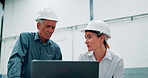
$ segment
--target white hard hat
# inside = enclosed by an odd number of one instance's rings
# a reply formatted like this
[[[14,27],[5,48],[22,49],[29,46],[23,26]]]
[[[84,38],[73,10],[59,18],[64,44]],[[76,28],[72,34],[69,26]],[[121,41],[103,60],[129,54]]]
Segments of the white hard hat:
[[[37,22],[41,19],[51,20],[58,21],[57,15],[56,14],[52,9],[47,7],[48,8],[44,8],[42,9],[37,13],[37,17],[36,17],[35,21],[37,21]]]
[[[111,38],[110,32],[110,28],[108,26],[105,22],[98,20],[94,20],[90,21],[84,30],[81,31],[84,32],[85,30],[89,30],[98,31],[101,33],[105,34],[109,37],[107,38]]]

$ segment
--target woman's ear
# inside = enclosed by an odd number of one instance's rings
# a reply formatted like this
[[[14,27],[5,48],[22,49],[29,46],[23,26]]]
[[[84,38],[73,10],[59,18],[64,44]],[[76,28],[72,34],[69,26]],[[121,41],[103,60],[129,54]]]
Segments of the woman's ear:
[[[101,38],[101,42],[104,42],[105,38],[105,37],[106,36],[102,35],[99,37]]]

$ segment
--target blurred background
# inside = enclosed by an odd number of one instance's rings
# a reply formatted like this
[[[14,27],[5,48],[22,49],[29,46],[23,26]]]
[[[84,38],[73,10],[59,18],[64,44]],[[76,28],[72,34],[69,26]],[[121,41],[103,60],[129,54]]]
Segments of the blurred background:
[[[56,30],[51,39],[59,44],[59,47],[60,45],[63,56],[63,60],[67,61],[74,61],[78,60],[80,53],[83,53],[87,51],[87,47],[85,46],[85,42],[84,33],[80,32],[81,30],[85,28],[86,25],[90,20],[97,19],[105,21],[110,26],[111,30],[111,38],[108,42],[112,50],[122,55],[124,60],[125,74],[125,78],[148,78],[148,42],[148,29],[148,0],[1,0],[0,5],[0,78],[6,78],[7,72],[7,63],[11,53],[14,45],[17,39],[19,34],[22,32],[33,32],[37,31],[37,29],[35,19],[37,12],[41,9],[45,7],[49,7],[53,9],[57,14],[60,21],[58,22]]]

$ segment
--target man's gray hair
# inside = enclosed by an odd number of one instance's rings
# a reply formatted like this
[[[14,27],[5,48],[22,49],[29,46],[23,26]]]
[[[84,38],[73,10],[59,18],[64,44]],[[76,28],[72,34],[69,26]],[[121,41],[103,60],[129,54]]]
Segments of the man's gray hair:
[[[36,22],[43,23],[43,21],[46,19],[40,19]]]

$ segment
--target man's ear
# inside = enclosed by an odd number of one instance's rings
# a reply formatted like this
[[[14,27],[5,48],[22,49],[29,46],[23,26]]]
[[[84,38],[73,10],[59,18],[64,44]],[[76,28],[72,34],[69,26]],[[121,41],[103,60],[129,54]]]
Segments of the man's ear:
[[[41,23],[39,21],[37,24],[37,28],[39,31]]]

